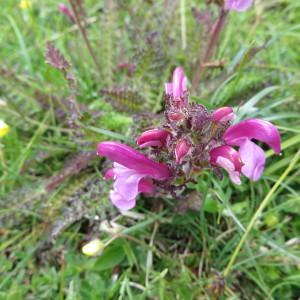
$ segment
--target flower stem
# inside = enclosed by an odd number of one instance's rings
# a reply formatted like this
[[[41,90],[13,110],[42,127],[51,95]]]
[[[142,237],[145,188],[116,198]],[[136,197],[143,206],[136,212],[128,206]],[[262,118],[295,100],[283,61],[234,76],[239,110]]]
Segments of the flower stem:
[[[296,154],[291,162],[285,171],[273,186],[264,199],[261,203],[259,207],[250,221],[243,235],[233,253],[228,264],[223,273],[225,278],[226,277],[228,276],[237,257],[239,253],[249,234],[265,208],[269,203],[273,196],[275,192],[288,175],[293,168],[294,168],[298,161],[300,157],[300,149]]]
[[[223,28],[228,14],[228,11],[223,8],[220,11],[218,19],[212,27],[210,39],[205,50],[203,58],[201,58],[201,52],[199,57],[197,66],[193,76],[192,84],[192,88],[195,92],[199,92],[199,84],[202,76],[205,70],[204,64],[208,62],[211,58],[213,54],[215,48],[217,44],[218,39]]]
[[[99,71],[100,67],[95,54],[92,48],[88,38],[87,35],[85,28],[83,27],[80,19],[80,15],[77,9],[77,2],[73,0],[69,0],[69,2],[72,8],[73,14],[74,12],[75,21],[78,27],[83,39],[84,43],[86,46],[90,54],[95,65],[98,69]]]

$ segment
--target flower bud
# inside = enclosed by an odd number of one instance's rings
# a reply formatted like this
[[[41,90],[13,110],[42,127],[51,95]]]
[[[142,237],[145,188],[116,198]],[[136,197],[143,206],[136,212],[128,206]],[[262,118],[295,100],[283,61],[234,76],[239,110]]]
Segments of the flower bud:
[[[142,135],[138,137],[137,142],[137,143],[140,147],[141,148],[150,147],[148,146],[155,147],[163,147],[166,143],[166,141],[168,137],[170,134],[167,130],[161,129],[150,129],[152,130],[145,131]]]
[[[105,247],[104,243],[98,239],[94,239],[86,244],[82,247],[82,253],[87,256],[95,256],[100,255],[103,251]]]
[[[0,137],[3,137],[4,136],[9,132],[10,128],[4,121],[0,120]]]
[[[75,23],[75,18],[73,13],[68,6],[63,3],[60,3],[58,6],[59,11],[68,18],[71,22]]]
[[[183,160],[186,156],[190,150],[191,149],[191,145],[190,144],[186,139],[183,139],[179,141],[176,146],[175,151],[176,162],[177,164],[181,164]]]
[[[232,108],[230,107],[221,107],[213,112],[212,117],[213,121],[217,123],[223,123],[234,120],[235,116],[235,115]]]

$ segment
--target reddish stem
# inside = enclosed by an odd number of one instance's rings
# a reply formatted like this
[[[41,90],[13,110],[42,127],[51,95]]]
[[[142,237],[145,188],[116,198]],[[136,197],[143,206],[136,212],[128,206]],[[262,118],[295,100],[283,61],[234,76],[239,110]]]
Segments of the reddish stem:
[[[224,26],[225,21],[228,14],[228,11],[223,8],[220,11],[218,19],[212,27],[210,39],[204,54],[203,58],[199,58],[196,70],[195,70],[192,82],[192,90],[199,92],[199,84],[202,76],[205,70],[205,64],[210,60],[212,56],[221,32]]]
[[[78,5],[76,0],[69,0],[69,2],[72,8],[73,14],[74,12],[75,21],[77,25],[82,36],[84,42],[92,58],[94,63],[98,69],[99,71],[100,67],[95,54],[92,48],[88,38],[87,35],[85,28],[82,26],[80,18],[80,15],[77,9],[77,5]]]

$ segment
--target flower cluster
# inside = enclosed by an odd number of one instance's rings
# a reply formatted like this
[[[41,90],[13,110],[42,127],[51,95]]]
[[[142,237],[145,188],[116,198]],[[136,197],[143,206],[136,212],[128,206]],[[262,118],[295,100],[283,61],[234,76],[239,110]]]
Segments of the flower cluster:
[[[97,151],[98,155],[106,157],[114,162],[113,168],[106,172],[105,179],[115,179],[114,187],[110,194],[111,202],[121,210],[128,210],[135,206],[136,198],[139,193],[153,194],[158,189],[163,189],[168,192],[183,190],[186,184],[191,181],[204,170],[210,169],[216,172],[220,169],[224,169],[228,174],[232,182],[236,184],[241,184],[241,174],[256,182],[261,177],[265,164],[265,155],[263,149],[253,142],[259,141],[271,147],[277,155],[281,150],[279,133],[276,127],[269,122],[259,119],[248,119],[236,124],[232,125],[235,115],[231,107],[223,107],[210,111],[202,105],[189,101],[189,95],[187,87],[187,79],[182,69],[178,67],[174,70],[172,82],[165,84],[165,117],[160,128],[151,128],[140,135],[137,139],[137,145],[148,153],[146,155],[126,145],[115,142],[103,142],[98,145]]]

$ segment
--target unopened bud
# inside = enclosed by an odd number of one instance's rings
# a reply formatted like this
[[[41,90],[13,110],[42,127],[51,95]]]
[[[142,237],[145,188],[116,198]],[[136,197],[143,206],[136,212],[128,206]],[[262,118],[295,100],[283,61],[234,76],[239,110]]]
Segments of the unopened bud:
[[[235,115],[232,108],[230,107],[221,107],[213,112],[212,117],[213,121],[219,123],[223,123],[234,120],[235,116]]]
[[[145,131],[141,136],[139,136],[137,140],[137,144],[142,148],[149,147],[149,146],[154,147],[163,147],[166,143],[166,141],[168,137],[170,134],[167,130],[163,129],[153,129]]]
[[[103,251],[105,247],[104,243],[100,240],[99,239],[95,239],[86,244],[82,247],[82,253],[87,256],[95,256],[100,255]]]
[[[68,18],[69,18],[71,22],[75,23],[75,17],[73,13],[69,7],[63,3],[60,3],[58,6],[59,11]]]
[[[186,139],[182,139],[181,142],[180,140],[176,146],[175,151],[176,163],[181,164],[183,160],[188,153],[191,148],[191,146],[189,142]]]

